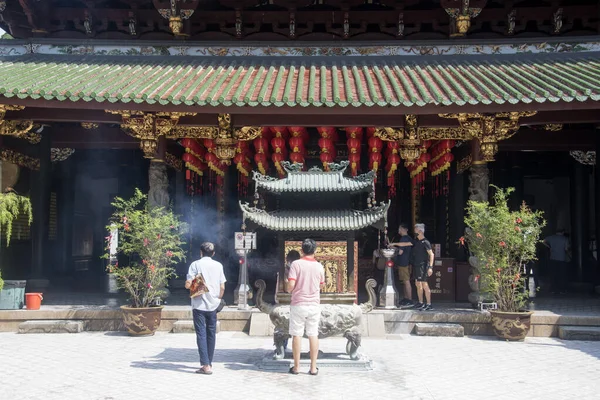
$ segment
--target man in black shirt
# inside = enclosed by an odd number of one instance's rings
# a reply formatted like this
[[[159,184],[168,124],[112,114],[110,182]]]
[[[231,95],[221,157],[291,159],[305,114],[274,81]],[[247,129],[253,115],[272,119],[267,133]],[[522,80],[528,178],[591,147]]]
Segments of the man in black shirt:
[[[415,304],[414,308],[426,311],[432,310],[431,301],[431,292],[427,280],[431,276],[433,272],[434,255],[431,244],[424,236],[425,228],[425,224],[416,224],[414,228],[417,239],[414,240],[411,255],[411,262],[416,280],[416,286],[419,303]],[[423,291],[425,294],[426,303],[423,303]]]
[[[399,304],[400,307],[407,307],[413,305],[412,296],[412,289],[410,279],[411,274],[410,259],[413,242],[412,238],[408,235],[409,229],[407,224],[400,224],[398,231],[399,237],[395,237],[393,243],[390,243],[391,246],[396,247],[397,253],[394,260],[398,271],[399,279],[403,284],[403,291],[404,297]]]

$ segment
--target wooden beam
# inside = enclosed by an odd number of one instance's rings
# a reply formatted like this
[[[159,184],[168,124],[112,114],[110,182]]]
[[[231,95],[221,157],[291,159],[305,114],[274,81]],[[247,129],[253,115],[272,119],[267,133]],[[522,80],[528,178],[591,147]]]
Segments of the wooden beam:
[[[586,130],[580,129],[569,129],[553,132],[542,130],[522,129],[515,135],[512,138],[499,142],[499,151],[560,151],[583,150],[588,151],[595,150],[596,140],[600,132],[590,129]]]

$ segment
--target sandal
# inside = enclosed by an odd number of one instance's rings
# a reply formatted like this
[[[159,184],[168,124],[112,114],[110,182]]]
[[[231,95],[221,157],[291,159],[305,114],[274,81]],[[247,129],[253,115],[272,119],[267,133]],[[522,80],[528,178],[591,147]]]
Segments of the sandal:
[[[314,376],[318,375],[319,371],[319,368],[316,368],[316,372],[313,373],[313,372],[309,370],[309,374]]]
[[[214,373],[212,371],[208,371],[202,368],[201,368],[195,372],[198,374],[211,375]]]
[[[294,370],[294,367],[290,367],[289,372],[291,374],[296,375],[300,374],[298,372]]]

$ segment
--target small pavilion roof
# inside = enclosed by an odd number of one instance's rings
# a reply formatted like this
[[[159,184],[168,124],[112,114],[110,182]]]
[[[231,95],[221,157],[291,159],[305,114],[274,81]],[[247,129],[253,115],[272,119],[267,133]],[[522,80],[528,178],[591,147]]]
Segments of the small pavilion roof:
[[[285,210],[281,210],[270,212],[250,206],[249,204],[239,202],[244,215],[244,220],[249,220],[261,226],[274,231],[294,231],[298,232],[321,231],[353,231],[372,226],[383,229],[389,207],[391,203],[383,203],[379,206],[362,211],[348,209],[334,210],[305,210],[301,211]]]
[[[343,175],[349,163],[348,161],[343,161],[339,164],[329,163],[329,171],[324,171],[316,166],[306,171],[302,171],[302,164],[291,164],[287,161],[282,164],[287,173],[287,177],[279,179],[264,175],[254,171],[253,178],[256,183],[257,188],[261,188],[274,193],[282,193],[339,192],[352,193],[367,192],[372,189],[375,176],[375,172],[373,171],[354,177],[348,177]]]

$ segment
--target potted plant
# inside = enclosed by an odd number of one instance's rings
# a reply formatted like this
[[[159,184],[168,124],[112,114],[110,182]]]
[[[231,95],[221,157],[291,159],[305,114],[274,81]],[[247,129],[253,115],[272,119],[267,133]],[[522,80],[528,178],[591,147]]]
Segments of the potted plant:
[[[13,222],[22,214],[27,215],[29,225],[32,221],[32,211],[30,199],[19,195],[10,188],[3,193],[0,193],[0,231],[5,235],[7,246],[10,245],[10,241],[12,236],[12,230]],[[3,281],[0,272],[0,309],[19,309],[23,307],[24,303],[26,281],[18,280],[9,280]]]
[[[491,311],[493,331],[498,337],[509,340],[523,340],[530,329],[530,319],[532,312],[526,311],[529,295],[524,286],[525,275],[524,266],[529,262],[536,259],[536,247],[540,240],[541,231],[545,223],[541,211],[533,211],[524,203],[516,210],[510,210],[507,203],[508,196],[515,190],[513,188],[503,189],[491,185],[495,190],[492,202],[469,201],[465,221],[467,228],[465,236],[460,239],[461,244],[466,242],[470,251],[477,260],[479,274],[475,278],[479,284],[482,295],[496,303],[498,308]]]
[[[116,247],[116,254],[122,254],[128,258],[127,265],[119,265],[118,261],[108,263],[107,271],[116,277],[117,286],[129,295],[130,305],[121,307],[125,325],[130,335],[153,335],[160,325],[162,307],[157,304],[159,299],[164,295],[168,280],[175,275],[173,265],[185,259],[182,237],[187,227],[170,209],[149,206],[146,195],[137,188],[132,198],[128,200],[116,197],[112,205],[115,210],[107,227],[108,234],[105,258],[111,260],[116,259],[115,254],[110,254],[112,234],[116,228],[118,235],[118,243]]]

